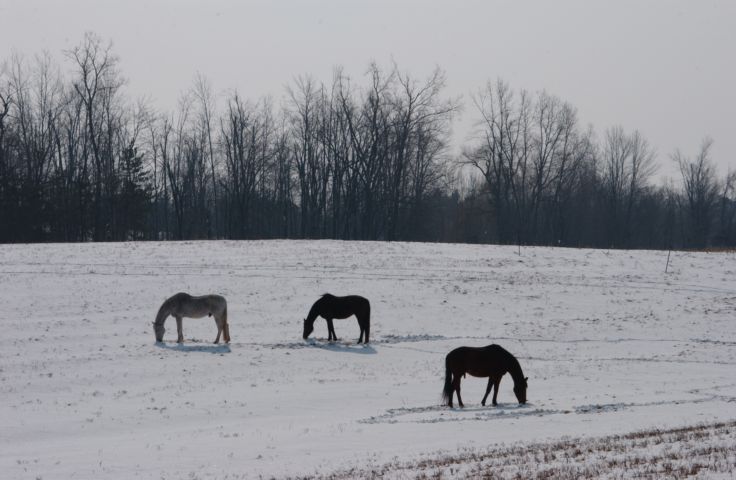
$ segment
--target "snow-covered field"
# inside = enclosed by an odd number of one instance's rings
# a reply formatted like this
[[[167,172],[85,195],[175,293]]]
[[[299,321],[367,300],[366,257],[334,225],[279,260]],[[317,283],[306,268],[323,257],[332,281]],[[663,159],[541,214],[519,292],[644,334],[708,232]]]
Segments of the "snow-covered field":
[[[736,254],[673,252],[668,274],[664,273],[667,252],[523,248],[520,257],[512,247],[458,245],[321,241],[220,242],[38,245],[0,245],[0,478],[240,478],[312,475],[354,471],[364,475],[377,467],[479,451],[560,442],[564,437],[593,438],[650,429],[676,428],[720,421],[732,427],[713,431],[719,442],[733,441],[736,415]],[[529,380],[528,405],[517,405],[508,375],[501,382],[498,407],[480,407],[486,380],[467,377],[462,381],[465,409],[440,407],[445,354],[457,346],[498,343],[517,356]],[[179,291],[222,294],[227,298],[232,344],[213,346],[217,327],[210,318],[184,320],[185,344],[177,346],[175,320],[167,320],[166,344],[155,344],[151,323],[162,300]],[[326,322],[318,319],[310,342],[301,340],[302,322],[313,302],[324,292],[365,295],[372,303],[371,345],[355,345],[360,330],[354,318],[334,321],[340,342],[328,344]]]

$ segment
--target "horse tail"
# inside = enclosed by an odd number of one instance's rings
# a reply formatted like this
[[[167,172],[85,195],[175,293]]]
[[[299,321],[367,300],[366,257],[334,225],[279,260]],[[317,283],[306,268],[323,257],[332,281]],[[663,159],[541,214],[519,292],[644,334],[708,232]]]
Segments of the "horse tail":
[[[451,370],[449,366],[449,360],[450,359],[446,358],[446,370],[445,377],[444,386],[442,394],[443,404],[449,404],[452,398],[453,394],[452,378],[452,374]]]

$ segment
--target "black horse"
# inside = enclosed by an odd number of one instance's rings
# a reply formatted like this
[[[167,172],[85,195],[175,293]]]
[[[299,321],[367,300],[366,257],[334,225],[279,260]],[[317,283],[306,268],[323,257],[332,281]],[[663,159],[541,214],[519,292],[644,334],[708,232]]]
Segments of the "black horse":
[[[304,321],[303,339],[307,339],[314,329],[314,322],[318,316],[325,318],[328,326],[328,341],[337,340],[333,324],[333,319],[345,319],[355,314],[360,328],[360,336],[357,343],[361,344],[365,333],[365,343],[369,343],[370,321],[370,303],[366,298],[355,295],[339,297],[329,294],[324,294],[320,299],[315,302],[311,308],[307,318]]]
[[[517,359],[510,353],[498,345],[493,344],[483,347],[460,347],[453,350],[445,357],[446,371],[443,393],[443,399],[451,408],[453,404],[453,392],[457,392],[459,407],[464,407],[460,393],[460,379],[467,373],[476,377],[489,377],[488,384],[485,395],[481,403],[484,407],[491,388],[495,385],[492,402],[494,406],[497,405],[497,397],[500,380],[505,373],[510,373],[514,382],[513,390],[519,403],[526,404],[527,379],[524,375]]]

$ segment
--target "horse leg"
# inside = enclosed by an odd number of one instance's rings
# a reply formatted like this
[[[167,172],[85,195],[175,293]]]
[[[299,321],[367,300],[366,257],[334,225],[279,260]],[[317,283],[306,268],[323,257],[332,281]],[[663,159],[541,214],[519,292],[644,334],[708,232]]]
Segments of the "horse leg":
[[[224,331],[225,343],[230,343],[229,325],[227,315],[227,307],[225,307],[223,314]]]
[[[460,390],[461,375],[457,375],[453,373],[453,388],[456,392],[457,393],[458,403],[460,407],[464,407],[464,405],[461,398],[461,388]],[[451,403],[450,406],[452,406]]]
[[[337,338],[334,330],[333,319],[329,318],[331,319],[326,319],[328,327],[328,341],[337,341]]]
[[[365,344],[369,343],[369,337],[370,325],[368,319],[358,317],[358,321],[360,329],[360,336],[358,342],[358,344],[362,343],[364,339]],[[364,338],[365,334],[365,340]]]
[[[453,398],[455,389],[454,388],[454,383],[452,383],[452,389],[450,393],[449,398],[448,406],[451,408],[453,408]],[[453,375],[450,373],[448,373],[448,375]]]
[[[481,403],[483,407],[484,406],[486,405],[486,401],[489,394],[492,388],[494,383],[492,378],[490,376],[489,378],[487,388],[487,389]]]
[[[177,343],[183,343],[184,339],[183,340],[182,316],[178,316],[176,317],[178,338]]]
[[[501,377],[497,377],[495,380],[494,385],[495,386],[493,396],[492,402],[493,406],[497,406],[497,396],[501,379]]]
[[[224,324],[224,337],[225,343],[230,343],[229,324],[227,323],[227,319],[225,319]]]
[[[176,343],[184,343],[184,330],[182,330],[181,322],[182,318],[180,317],[176,317],[176,335],[177,333]]]
[[[218,331],[217,332],[216,338],[214,341],[215,344],[218,344],[220,339],[221,334],[224,330],[222,318],[216,316],[215,319]]]

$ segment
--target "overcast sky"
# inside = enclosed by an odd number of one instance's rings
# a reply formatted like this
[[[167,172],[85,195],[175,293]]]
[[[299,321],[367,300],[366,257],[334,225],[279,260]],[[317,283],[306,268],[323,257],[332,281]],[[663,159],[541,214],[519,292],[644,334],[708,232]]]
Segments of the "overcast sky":
[[[398,1],[305,0],[301,1],[83,0],[0,0],[0,61],[8,59],[13,49],[29,56],[46,49],[61,61],[61,51],[79,43],[88,29],[112,41],[132,95],[150,95],[161,110],[173,108],[181,92],[190,86],[195,72],[203,72],[218,91],[236,87],[243,96],[253,98],[269,94],[280,100],[286,84],[297,74],[310,73],[319,80],[329,81],[335,65],[342,65],[352,77],[362,76],[371,60],[387,66],[394,59],[402,70],[424,78],[438,65],[447,72],[447,96],[463,95],[466,107],[461,120],[455,124],[457,144],[468,134],[474,116],[468,96],[491,79],[504,78],[514,89],[545,90],[575,105],[583,122],[593,124],[600,135],[609,126],[620,124],[627,130],[639,129],[657,150],[661,177],[674,176],[675,170],[669,157],[676,147],[694,156],[705,134],[714,138],[713,157],[722,175],[736,164],[736,1],[489,1]]]

